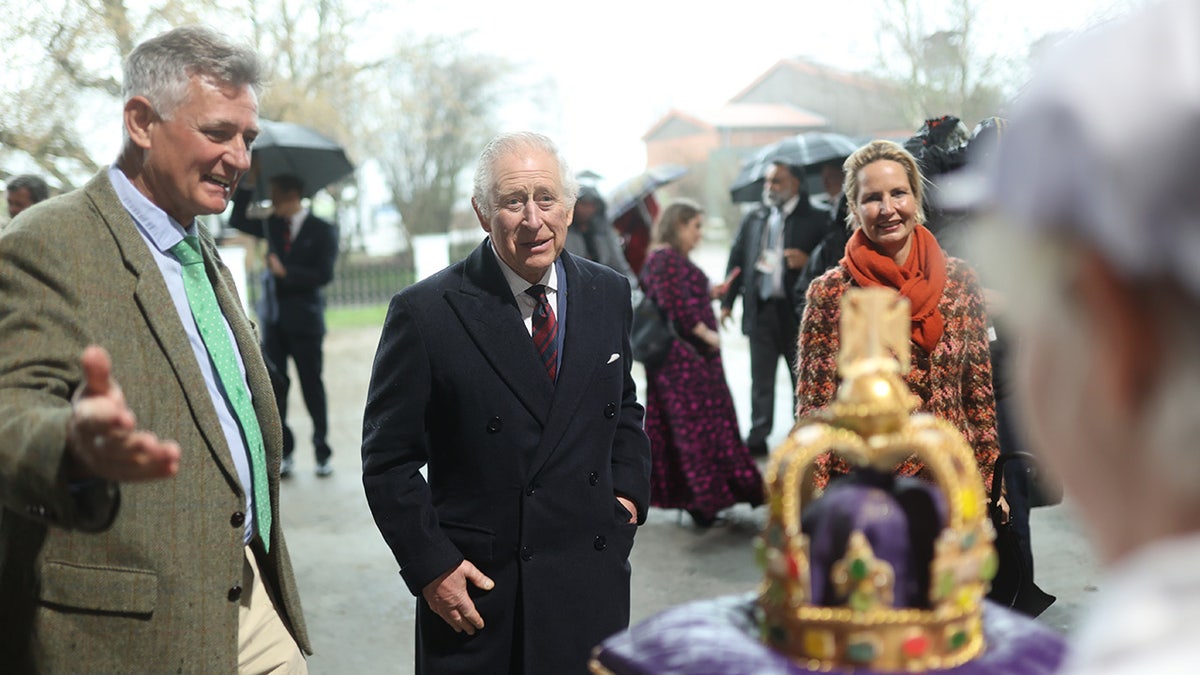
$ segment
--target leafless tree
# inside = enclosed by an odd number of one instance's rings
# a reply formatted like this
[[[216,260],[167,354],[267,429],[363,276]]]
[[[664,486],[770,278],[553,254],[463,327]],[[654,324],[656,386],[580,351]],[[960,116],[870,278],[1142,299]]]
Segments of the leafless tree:
[[[976,46],[978,26],[976,20],[980,0],[951,0],[940,15],[931,18],[926,11],[930,4],[911,0],[879,0],[882,16],[879,30],[880,60],[883,71],[898,81],[903,97],[904,112],[915,129],[925,119],[949,114],[960,118],[969,126],[986,116],[997,114],[1015,84],[1002,76],[1008,65],[1003,56],[982,53]]]
[[[375,118],[370,136],[378,141],[377,155],[397,209],[409,234],[446,232],[453,220],[455,206],[463,203],[465,171],[472,166],[481,148],[493,134],[503,93],[500,85],[512,67],[499,58],[468,52],[461,37],[423,39],[400,47],[395,58],[389,64],[375,92],[378,102],[371,107]]]
[[[96,171],[100,162],[112,160],[109,156],[97,160],[94,139],[99,134],[115,139],[120,127],[120,110],[113,103],[120,94],[120,60],[142,36],[182,23],[195,21],[205,3],[164,0],[148,8],[136,2],[137,11],[122,0],[49,0],[41,3],[6,1],[4,14],[11,19],[0,28],[0,40],[5,46],[0,62],[6,75],[0,86],[0,165],[31,164],[66,190]]]

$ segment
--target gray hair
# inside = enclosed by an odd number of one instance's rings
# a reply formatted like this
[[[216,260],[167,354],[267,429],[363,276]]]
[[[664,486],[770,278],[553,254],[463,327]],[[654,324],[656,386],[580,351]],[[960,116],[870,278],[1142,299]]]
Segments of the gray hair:
[[[1145,446],[1148,467],[1157,473],[1165,487],[1178,494],[1200,497],[1200,453],[1195,450],[1195,438],[1200,437],[1200,416],[1196,415],[1195,395],[1200,389],[1200,299],[1180,280],[1161,276],[1150,279],[1126,277],[1126,282],[1136,284],[1149,325],[1144,328],[1159,338],[1155,344],[1162,364],[1155,385],[1145,393],[1145,414],[1137,431]],[[1086,250],[1103,256],[1103,251],[1083,236],[1044,230],[1032,233],[1004,216],[990,214],[982,217],[971,238],[973,258],[986,278],[1007,294],[1010,310],[1004,318],[1027,328],[1033,321],[1042,328],[1057,324],[1057,340],[1087,340],[1088,325],[1073,287]]]
[[[534,150],[547,153],[555,157],[558,166],[566,209],[572,209],[579,193],[579,185],[568,164],[555,143],[547,136],[533,132],[511,132],[498,135],[487,144],[479,156],[473,183],[473,198],[477,207],[485,218],[491,218],[495,211],[496,204],[495,165],[502,157],[522,151]]]
[[[139,96],[145,97],[160,117],[168,120],[176,109],[186,101],[190,80],[197,76],[208,78],[223,85],[250,86],[256,95],[261,93],[264,69],[255,51],[248,46],[236,44],[213,30],[199,26],[186,26],[171,30],[141,43],[128,55],[124,63],[123,101]]]
[[[6,186],[6,190],[10,192],[14,190],[25,189],[29,194],[31,203],[35,204],[45,200],[49,197],[49,188],[46,182],[40,177],[33,175],[26,174],[16,176],[8,180]]]

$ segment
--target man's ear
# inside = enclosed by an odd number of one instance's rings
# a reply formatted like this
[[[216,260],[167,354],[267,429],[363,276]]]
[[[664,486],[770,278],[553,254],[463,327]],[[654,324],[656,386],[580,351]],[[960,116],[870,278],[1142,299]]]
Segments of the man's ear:
[[[486,232],[491,233],[491,222],[483,215],[479,206],[474,197],[471,200],[472,207],[477,217],[482,228]]]
[[[1139,415],[1146,404],[1157,377],[1162,349],[1161,326],[1154,320],[1144,288],[1121,277],[1107,260],[1092,249],[1083,254],[1079,268],[1077,292],[1090,319],[1090,338],[1098,345],[1096,367],[1101,369],[1100,378],[1109,390],[1105,393],[1123,414]]]
[[[145,97],[137,96],[127,101],[124,108],[123,117],[127,132],[132,142],[142,149],[149,149],[151,145],[150,134],[152,128],[160,119],[150,103]]]

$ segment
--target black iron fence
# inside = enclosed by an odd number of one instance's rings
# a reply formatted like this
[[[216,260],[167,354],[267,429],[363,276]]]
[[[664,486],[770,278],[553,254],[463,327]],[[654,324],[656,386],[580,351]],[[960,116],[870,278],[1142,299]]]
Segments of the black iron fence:
[[[360,306],[387,303],[394,294],[414,281],[414,269],[411,253],[407,252],[392,256],[378,257],[344,253],[338,257],[333,280],[324,290],[328,307]]]
[[[378,305],[387,303],[394,294],[414,281],[414,269],[411,253],[406,252],[391,256],[371,256],[350,252],[344,252],[338,257],[332,282],[325,288],[326,308]],[[262,290],[259,270],[251,273],[246,289],[250,307],[257,307],[257,301]]]

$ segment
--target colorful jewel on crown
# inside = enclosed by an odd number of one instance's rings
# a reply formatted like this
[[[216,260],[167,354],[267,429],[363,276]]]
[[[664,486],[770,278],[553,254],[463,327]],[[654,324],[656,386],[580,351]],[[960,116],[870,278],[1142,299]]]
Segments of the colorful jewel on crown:
[[[835,401],[823,411],[799,421],[783,445],[774,450],[765,480],[770,516],[755,544],[758,561],[764,572],[757,611],[764,642],[811,670],[852,669],[919,671],[949,668],[966,662],[983,652],[982,602],[997,568],[993,529],[986,515],[986,496],[972,450],[953,425],[927,414],[913,414],[920,402],[903,381],[901,364],[909,364],[910,311],[907,300],[887,288],[849,289],[842,300],[838,368],[842,379]],[[858,530],[850,533],[844,557],[833,564],[829,574],[840,604],[829,606],[812,605],[810,542],[801,529],[801,510],[815,498],[811,477],[816,458],[831,450],[855,466],[891,473],[901,460],[916,453],[946,502],[947,523],[935,540],[929,575],[928,607],[893,607],[894,573],[888,562],[876,558],[868,537]]]

